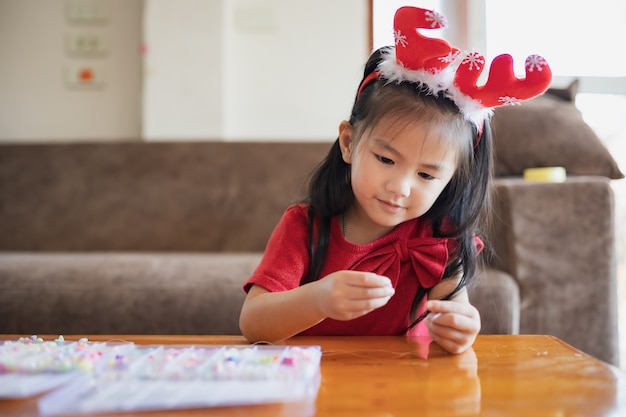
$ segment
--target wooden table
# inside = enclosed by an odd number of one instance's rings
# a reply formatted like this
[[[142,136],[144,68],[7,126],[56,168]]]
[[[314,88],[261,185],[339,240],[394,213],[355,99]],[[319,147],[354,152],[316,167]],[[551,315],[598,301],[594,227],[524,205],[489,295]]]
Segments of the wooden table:
[[[318,345],[322,347],[321,382],[317,398],[313,401],[303,402],[185,410],[175,415],[230,416],[331,416],[335,417],[466,416],[626,416],[626,376],[620,371],[579,351],[554,337],[537,335],[504,336],[486,335],[478,337],[472,349],[460,355],[450,355],[434,344],[427,344],[424,339],[397,337],[297,337],[284,342],[289,345]],[[93,341],[120,339],[142,344],[245,344],[245,340],[237,336],[86,336]],[[38,415],[35,398],[26,400],[0,400],[0,415],[5,417]],[[163,412],[124,414],[142,416],[171,414]],[[0,338],[14,340],[18,335],[5,335]],[[57,336],[42,336],[47,340]]]

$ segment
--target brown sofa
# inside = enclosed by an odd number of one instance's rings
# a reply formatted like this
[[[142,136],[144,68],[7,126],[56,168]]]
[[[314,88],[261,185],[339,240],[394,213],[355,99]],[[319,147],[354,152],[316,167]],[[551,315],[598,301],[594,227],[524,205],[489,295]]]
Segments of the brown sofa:
[[[238,334],[238,314],[244,295],[241,286],[258,262],[269,235],[287,205],[300,199],[310,172],[326,153],[331,143],[226,143],[222,142],[184,143],[90,143],[86,144],[17,144],[0,146],[0,334]],[[618,361],[613,218],[613,201],[608,179],[601,176],[572,177],[565,183],[529,183],[520,178],[497,178],[496,183],[494,229],[490,241],[497,255],[471,291],[471,298],[481,311],[484,333],[538,333],[554,335],[592,355],[615,365]]]

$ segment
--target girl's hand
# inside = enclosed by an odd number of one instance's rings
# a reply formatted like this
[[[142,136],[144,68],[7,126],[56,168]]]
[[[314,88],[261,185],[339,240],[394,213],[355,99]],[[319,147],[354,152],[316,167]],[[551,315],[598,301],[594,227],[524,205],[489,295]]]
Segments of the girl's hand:
[[[426,319],[426,323],[431,339],[447,351],[454,354],[462,353],[472,346],[480,330],[481,325],[479,311],[466,300],[453,300],[448,301],[440,300],[429,300],[425,307],[431,312]]]
[[[338,320],[350,320],[364,315],[386,304],[394,293],[394,289],[389,278],[372,273],[356,271],[337,271],[310,285],[316,285],[318,308],[323,316]]]

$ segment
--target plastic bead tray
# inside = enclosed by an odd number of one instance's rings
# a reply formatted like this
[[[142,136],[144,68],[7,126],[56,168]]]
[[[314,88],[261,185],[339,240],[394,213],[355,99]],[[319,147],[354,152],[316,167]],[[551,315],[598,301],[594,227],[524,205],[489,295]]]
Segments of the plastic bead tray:
[[[319,346],[231,345],[137,345],[126,342],[65,342],[62,338],[49,342],[34,338],[0,342],[0,398],[16,398],[30,396],[53,390],[39,399],[39,410],[46,415],[76,413],[189,408],[294,401],[316,397],[319,386],[321,351]]]

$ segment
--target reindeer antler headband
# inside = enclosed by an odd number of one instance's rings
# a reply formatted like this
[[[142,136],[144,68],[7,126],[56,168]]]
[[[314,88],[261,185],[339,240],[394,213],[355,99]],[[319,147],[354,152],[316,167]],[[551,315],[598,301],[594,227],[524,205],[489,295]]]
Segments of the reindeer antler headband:
[[[446,21],[444,16],[436,12],[415,7],[406,6],[397,10],[394,19],[394,28],[395,48],[390,48],[376,70],[367,76],[362,82],[358,92],[358,97],[365,87],[377,78],[382,78],[390,82],[414,82],[425,86],[434,95],[442,93],[447,97],[453,100],[466,119],[474,124],[482,132],[484,120],[491,115],[494,107],[519,104],[523,101],[541,94],[549,87],[552,77],[551,71],[545,59],[537,55],[530,55],[525,62],[525,79],[518,79],[513,73],[513,58],[507,54],[497,56],[492,62],[486,84],[480,87],[476,84],[485,66],[485,58],[476,52],[462,54],[458,49],[451,46],[445,40],[425,37],[419,33],[417,29],[435,29],[445,27]],[[459,61],[455,69],[451,66],[455,61]]]

